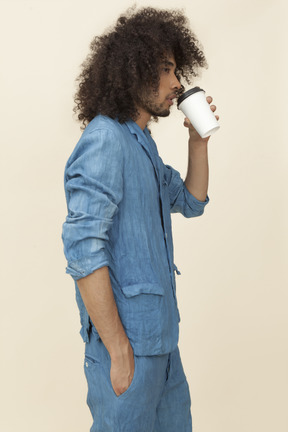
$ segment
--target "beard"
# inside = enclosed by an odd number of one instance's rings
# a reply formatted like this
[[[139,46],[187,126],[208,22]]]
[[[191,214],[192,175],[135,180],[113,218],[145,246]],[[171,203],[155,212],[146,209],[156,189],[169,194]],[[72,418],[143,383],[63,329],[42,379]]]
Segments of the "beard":
[[[155,102],[150,102],[143,105],[143,107],[151,116],[156,117],[166,117],[170,115],[170,109],[165,107],[164,108],[164,103],[160,104],[156,104]]]
[[[155,118],[160,117],[166,117],[170,115],[170,107],[168,108],[164,105],[167,103],[166,100],[162,103],[156,103],[154,100],[157,95],[157,93],[152,93],[152,95],[142,95],[140,107],[150,114],[151,116]]]

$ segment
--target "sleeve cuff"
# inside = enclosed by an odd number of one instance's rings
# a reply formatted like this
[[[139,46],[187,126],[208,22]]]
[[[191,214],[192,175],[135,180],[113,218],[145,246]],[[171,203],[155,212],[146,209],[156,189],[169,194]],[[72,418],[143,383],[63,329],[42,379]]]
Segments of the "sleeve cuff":
[[[186,201],[190,208],[199,212],[199,215],[203,213],[204,211],[205,206],[207,205],[210,200],[207,194],[205,201],[201,201],[199,200],[190,193],[185,184],[184,185],[184,190],[185,196],[187,201]]]
[[[68,262],[66,269],[66,273],[71,275],[72,278],[76,281],[92,273],[96,270],[100,268],[105,266],[109,266],[109,261],[104,252],[99,253],[95,256],[84,257],[78,260]]]

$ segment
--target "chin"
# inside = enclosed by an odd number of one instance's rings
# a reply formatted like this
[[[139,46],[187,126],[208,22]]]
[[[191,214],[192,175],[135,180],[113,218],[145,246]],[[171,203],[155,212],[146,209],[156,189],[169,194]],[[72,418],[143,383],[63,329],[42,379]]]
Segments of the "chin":
[[[155,112],[157,111],[151,112],[151,115],[159,117],[168,117],[170,114],[170,110],[164,110],[159,112]]]
[[[168,117],[170,114],[170,110],[166,111],[165,111],[160,114],[157,115],[160,117]]]

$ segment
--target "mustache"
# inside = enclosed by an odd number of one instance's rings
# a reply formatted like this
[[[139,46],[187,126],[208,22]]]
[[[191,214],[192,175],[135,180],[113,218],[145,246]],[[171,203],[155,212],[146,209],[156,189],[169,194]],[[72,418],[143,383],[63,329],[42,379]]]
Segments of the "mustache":
[[[167,98],[171,98],[175,99],[174,98],[178,99],[183,93],[185,89],[182,85],[180,89],[176,89],[176,90],[168,95]]]
[[[177,90],[176,90],[175,94],[176,92],[176,97],[178,98],[184,93],[185,89],[186,88],[182,85],[181,84],[181,88]]]

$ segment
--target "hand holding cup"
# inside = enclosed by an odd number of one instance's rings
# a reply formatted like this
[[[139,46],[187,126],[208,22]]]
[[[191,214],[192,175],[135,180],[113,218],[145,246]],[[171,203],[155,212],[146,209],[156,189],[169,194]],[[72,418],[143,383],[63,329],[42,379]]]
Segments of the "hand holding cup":
[[[194,88],[189,90],[179,97],[178,102],[178,108],[184,113],[186,117],[184,122],[184,126],[188,127],[190,131],[190,136],[193,132],[196,134],[195,139],[199,134],[202,139],[207,138],[207,142],[210,136],[210,135],[218,130],[220,126],[218,123],[219,117],[217,114],[215,117],[214,113],[216,109],[216,105],[210,105],[213,100],[211,96],[205,97],[205,91],[197,87]]]

